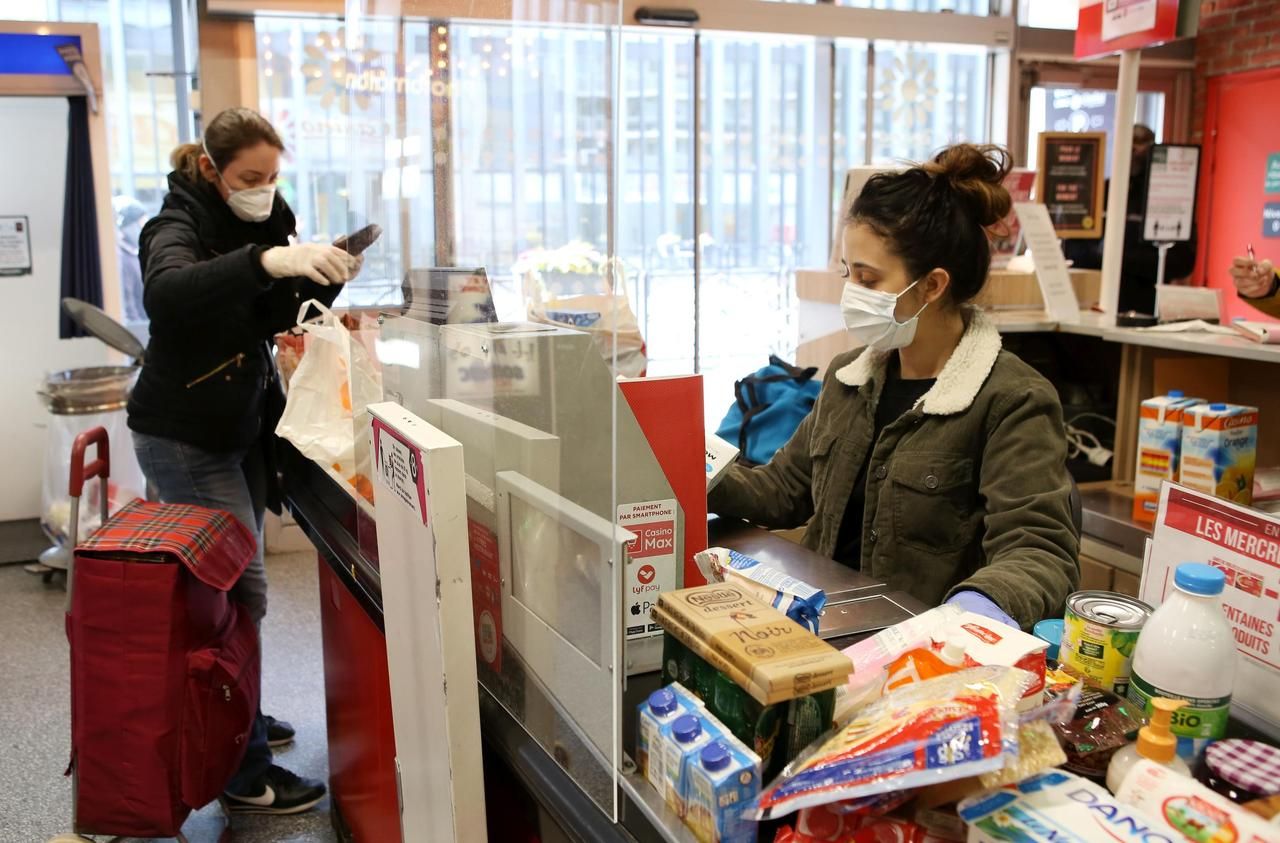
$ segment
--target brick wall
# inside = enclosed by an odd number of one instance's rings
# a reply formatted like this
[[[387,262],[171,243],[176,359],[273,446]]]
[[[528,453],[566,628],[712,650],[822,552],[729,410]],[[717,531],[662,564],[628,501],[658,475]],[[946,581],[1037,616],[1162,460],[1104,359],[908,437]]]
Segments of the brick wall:
[[[1199,33],[1196,39],[1196,63],[1192,134],[1194,143],[1200,143],[1209,77],[1280,66],[1280,0],[1201,0]]]

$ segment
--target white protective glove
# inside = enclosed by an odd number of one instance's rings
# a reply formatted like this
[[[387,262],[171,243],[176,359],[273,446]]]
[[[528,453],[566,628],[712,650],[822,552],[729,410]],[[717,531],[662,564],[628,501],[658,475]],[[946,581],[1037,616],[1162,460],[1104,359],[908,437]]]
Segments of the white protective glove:
[[[359,257],[350,255],[333,245],[313,243],[302,243],[289,246],[273,247],[262,252],[261,260],[264,269],[272,278],[305,277],[322,286],[342,284],[352,279],[359,271],[363,260]]]

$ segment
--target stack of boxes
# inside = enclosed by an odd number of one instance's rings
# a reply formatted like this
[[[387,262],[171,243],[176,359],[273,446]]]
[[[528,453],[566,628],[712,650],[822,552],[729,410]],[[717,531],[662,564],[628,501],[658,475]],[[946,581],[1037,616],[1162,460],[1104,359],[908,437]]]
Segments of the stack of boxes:
[[[788,760],[831,728],[837,687],[845,684],[853,666],[850,660],[805,628],[735,584],[722,583],[662,594],[652,616],[667,632],[664,650],[664,687],[640,707],[638,760],[647,777],[703,843],[754,842],[758,829],[741,811],[758,795],[762,777],[773,777]]]
[[[1207,403],[1200,399],[1185,397],[1179,390],[1142,402],[1139,426],[1133,512],[1133,519],[1151,524],[1156,518],[1162,482],[1171,481],[1245,506],[1251,503],[1256,457],[1258,412],[1256,408],[1220,403]]]

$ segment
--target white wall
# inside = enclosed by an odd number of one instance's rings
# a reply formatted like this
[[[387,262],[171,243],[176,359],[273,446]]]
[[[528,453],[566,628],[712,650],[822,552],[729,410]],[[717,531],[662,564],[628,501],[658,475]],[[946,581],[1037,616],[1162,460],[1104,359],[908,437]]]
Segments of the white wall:
[[[65,99],[0,97],[0,186],[0,215],[27,215],[30,219],[34,274],[0,278],[0,394],[4,411],[0,415],[0,453],[5,481],[0,484],[0,521],[40,516],[42,471],[47,413],[36,395],[46,371],[107,363],[108,351],[95,339],[58,340],[58,328],[61,243],[68,107]]]

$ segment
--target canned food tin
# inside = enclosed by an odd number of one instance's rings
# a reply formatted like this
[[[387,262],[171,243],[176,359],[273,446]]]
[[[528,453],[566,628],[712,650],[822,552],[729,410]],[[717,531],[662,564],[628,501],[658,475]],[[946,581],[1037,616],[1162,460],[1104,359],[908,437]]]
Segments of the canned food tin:
[[[1060,663],[1090,684],[1123,697],[1127,695],[1130,679],[1131,661],[1139,633],[1153,611],[1147,604],[1127,596],[1110,592],[1087,591],[1075,593],[1068,598],[1064,621],[1064,630],[1060,652]]]

